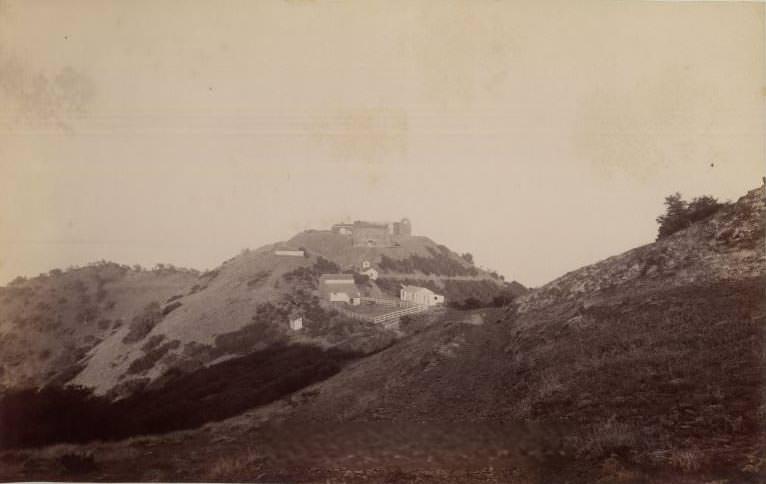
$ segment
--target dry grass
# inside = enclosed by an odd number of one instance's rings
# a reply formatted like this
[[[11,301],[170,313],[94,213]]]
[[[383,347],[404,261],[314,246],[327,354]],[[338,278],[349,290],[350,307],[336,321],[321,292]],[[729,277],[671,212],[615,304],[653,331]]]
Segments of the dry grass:
[[[262,465],[264,458],[250,448],[245,451],[234,456],[224,456],[213,463],[205,475],[205,478],[213,481],[251,481],[259,478]]]
[[[668,458],[668,463],[673,467],[678,470],[689,473],[698,471],[703,466],[704,454],[696,449],[674,449],[670,454]]]
[[[600,457],[609,455],[613,452],[633,448],[638,444],[639,440],[637,431],[631,426],[616,419],[615,415],[606,420],[594,425],[589,432],[583,437],[576,437],[570,441],[570,446],[574,446],[576,454],[589,457]]]

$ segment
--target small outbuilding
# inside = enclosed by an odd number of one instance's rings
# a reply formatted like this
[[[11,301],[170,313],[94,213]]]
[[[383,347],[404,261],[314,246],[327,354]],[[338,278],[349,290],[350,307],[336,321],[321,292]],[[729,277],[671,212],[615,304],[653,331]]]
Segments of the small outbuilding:
[[[297,317],[291,317],[289,320],[289,326],[291,330],[296,331],[302,329],[303,325],[303,318],[299,316]]]
[[[353,298],[359,298],[361,294],[354,281],[353,274],[324,274],[320,276],[320,283],[319,288],[322,298],[331,302],[344,302],[352,305]]]
[[[274,255],[281,256],[304,257],[306,253],[302,250],[301,250],[278,249],[274,251]]]
[[[400,297],[402,301],[406,301],[415,304],[426,306],[432,306],[444,303],[444,296],[438,294],[427,288],[417,286],[403,285],[400,291]]]

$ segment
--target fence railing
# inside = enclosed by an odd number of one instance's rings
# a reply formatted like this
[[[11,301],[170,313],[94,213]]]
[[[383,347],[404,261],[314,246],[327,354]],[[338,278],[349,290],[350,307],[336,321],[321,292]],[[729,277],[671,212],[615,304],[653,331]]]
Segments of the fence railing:
[[[403,316],[423,312],[428,310],[428,306],[422,305],[417,305],[408,307],[395,311],[381,315],[375,317],[372,322],[378,324],[387,321],[398,319]]]

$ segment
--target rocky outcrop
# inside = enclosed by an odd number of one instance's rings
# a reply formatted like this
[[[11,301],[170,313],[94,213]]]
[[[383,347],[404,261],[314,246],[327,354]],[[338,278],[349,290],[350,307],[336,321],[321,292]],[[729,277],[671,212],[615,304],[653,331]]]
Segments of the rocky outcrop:
[[[749,192],[734,203],[726,205],[710,217],[655,243],[649,244],[568,273],[518,300],[515,309],[521,313],[549,305],[555,302],[578,301],[585,305],[598,298],[628,287],[635,292],[676,287],[718,280],[740,280],[761,275],[766,272],[765,240],[764,235],[766,211],[766,188],[762,186]]]

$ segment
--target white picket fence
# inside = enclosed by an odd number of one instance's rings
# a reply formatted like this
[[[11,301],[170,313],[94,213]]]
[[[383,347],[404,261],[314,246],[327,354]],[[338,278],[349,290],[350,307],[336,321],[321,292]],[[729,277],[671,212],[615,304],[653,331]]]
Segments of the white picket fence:
[[[422,305],[414,305],[388,313],[383,314],[375,317],[372,322],[376,324],[401,318],[402,316],[424,312],[428,310],[428,306]]]

